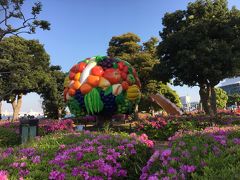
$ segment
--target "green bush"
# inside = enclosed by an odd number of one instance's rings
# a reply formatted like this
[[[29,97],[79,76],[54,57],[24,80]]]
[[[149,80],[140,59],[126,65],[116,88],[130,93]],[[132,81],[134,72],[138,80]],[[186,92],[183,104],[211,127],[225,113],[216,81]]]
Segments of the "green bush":
[[[138,179],[141,172],[141,169],[147,161],[151,154],[150,150],[145,143],[136,137],[131,137],[126,134],[111,134],[83,132],[83,133],[64,134],[62,133],[47,135],[43,137],[39,137],[26,144],[22,145],[15,149],[9,148],[0,151],[0,170],[6,170],[8,173],[9,179],[17,179],[20,177],[24,177],[24,179],[47,179],[54,174],[56,176],[64,176],[64,179],[85,179],[85,175],[94,178],[95,177],[106,179]],[[62,177],[56,177],[53,179],[63,179]],[[80,173],[74,175],[74,171]]]
[[[155,178],[161,179],[163,177],[171,179],[239,179],[240,175],[240,126],[230,126],[228,127],[208,127],[201,131],[197,131],[179,132],[175,134],[175,136],[171,137],[171,140],[169,144],[169,149],[162,151],[156,151],[149,160],[146,166],[143,168],[141,178],[143,179],[147,179],[150,177],[156,176]],[[162,173],[156,173],[160,171]]]
[[[18,134],[15,132],[13,130],[2,127],[0,127],[0,147],[5,147],[19,145],[20,143],[20,138],[19,134]]]

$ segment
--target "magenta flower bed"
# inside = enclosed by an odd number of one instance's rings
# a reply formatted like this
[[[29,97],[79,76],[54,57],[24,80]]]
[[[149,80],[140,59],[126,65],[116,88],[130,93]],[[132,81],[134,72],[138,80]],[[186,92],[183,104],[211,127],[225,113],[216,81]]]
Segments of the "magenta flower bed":
[[[233,179],[236,177],[240,177],[240,160],[239,156],[240,152],[240,127],[236,126],[232,126],[228,127],[211,127],[207,128],[202,131],[197,131],[179,132],[169,139],[169,148],[161,151],[157,150],[154,153],[148,161],[145,167],[143,167],[140,179],[144,180],[147,179],[155,180],[160,179],[208,179]]]
[[[146,135],[140,136],[132,135],[132,137],[127,135],[91,133],[88,131],[85,132],[65,135],[63,134],[55,134],[39,137],[34,141],[22,147],[16,148],[15,149],[11,148],[0,150],[0,179],[6,179],[6,177],[10,179],[51,179],[55,180],[74,179],[87,179],[91,180],[116,179],[121,179],[130,177],[134,179],[139,179],[141,169],[147,161],[151,152],[148,146],[154,145],[148,139]]]
[[[74,124],[73,120],[69,119],[64,119],[66,120],[40,120],[39,126],[40,128],[40,132],[41,130],[43,134],[45,134],[52,133],[58,131],[67,131],[72,132],[74,129]]]
[[[66,119],[62,120],[40,120],[39,123],[39,129],[40,135],[43,135],[55,132],[62,131],[67,131],[72,132],[74,129],[74,124],[73,120],[69,119]],[[1,122],[0,123],[0,127],[2,127],[8,129],[17,133],[18,135],[19,133],[19,127],[20,123],[19,122],[3,121]]]

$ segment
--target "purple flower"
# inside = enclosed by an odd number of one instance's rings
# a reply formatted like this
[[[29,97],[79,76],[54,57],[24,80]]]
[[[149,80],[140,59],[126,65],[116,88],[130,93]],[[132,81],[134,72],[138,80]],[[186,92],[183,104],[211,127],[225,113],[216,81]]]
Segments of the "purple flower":
[[[119,170],[117,174],[117,176],[122,177],[126,177],[127,175],[127,171],[125,170]]]
[[[161,179],[162,180],[170,180],[170,178],[166,176]]]
[[[179,146],[185,146],[187,144],[183,141],[180,141],[179,144]]]
[[[35,164],[39,164],[41,161],[40,156],[33,156],[32,158],[32,162]]]
[[[117,147],[119,150],[125,150],[125,147],[121,145]]]
[[[196,151],[197,149],[196,145],[195,147],[194,145],[192,148],[192,151]]]
[[[102,165],[104,166],[99,167],[99,171],[105,175],[106,176],[110,177],[114,174],[116,170],[111,166],[107,164]]]
[[[165,149],[167,150],[162,151],[161,156],[164,157],[169,157],[171,154],[171,149]]]
[[[182,172],[187,173],[191,173],[195,171],[196,170],[196,166],[192,165],[181,165],[180,168]]]
[[[15,168],[19,167],[19,163],[17,162],[13,162],[10,166],[14,168]]]
[[[234,138],[233,141],[233,143],[240,145],[240,138]]]
[[[182,156],[186,158],[189,158],[190,157],[190,153],[186,150],[185,149],[182,153]]]
[[[34,148],[24,148],[26,149],[21,149],[20,152],[23,156],[30,157],[34,155],[36,151]]]
[[[133,154],[131,155],[136,154],[136,150],[135,149],[131,149],[130,154]]]
[[[29,170],[25,169],[26,170],[21,169],[19,172],[19,176],[24,177],[29,174]]]
[[[14,149],[10,147],[11,148],[7,148],[0,156],[3,158],[6,158],[14,152]]]
[[[83,153],[82,152],[78,152],[76,155],[77,162],[78,161],[80,161],[83,157]]]
[[[22,168],[26,167],[26,162],[22,162],[21,164],[20,162],[20,167]]]
[[[176,169],[175,169],[171,167],[168,169],[168,174],[177,174],[177,173]]]
[[[148,177],[148,180],[159,180],[159,179],[156,175],[152,175]],[[166,180],[167,180],[167,179],[166,178]]]
[[[65,178],[65,174],[56,170],[54,172],[54,170],[50,172],[49,179],[52,180],[64,180]]]

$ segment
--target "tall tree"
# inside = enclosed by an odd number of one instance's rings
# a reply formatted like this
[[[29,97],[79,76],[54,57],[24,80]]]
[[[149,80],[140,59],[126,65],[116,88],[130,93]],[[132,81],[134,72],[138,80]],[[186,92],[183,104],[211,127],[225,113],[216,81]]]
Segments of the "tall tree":
[[[157,65],[155,71],[158,72],[158,79],[165,81],[172,79],[175,85],[181,85],[185,84],[189,86],[200,86],[200,91],[199,91],[204,110],[208,114],[212,114],[216,113],[216,96],[214,88],[220,81],[226,78],[234,76],[239,74],[240,66],[240,30],[239,26],[240,20],[240,12],[236,8],[228,9],[227,2],[226,0],[197,0],[195,3],[188,3],[187,10],[179,10],[172,13],[166,13],[163,19],[163,29],[160,33],[162,40],[158,47],[158,55],[161,59],[161,63]]]
[[[63,95],[64,87],[63,85],[66,75],[65,73],[61,71],[61,67],[59,66],[51,66],[50,69],[50,79],[49,84],[45,87],[42,88],[41,92],[41,96],[43,99],[42,105],[44,112],[45,115],[49,118],[58,119],[64,116],[65,115],[65,111],[66,105],[63,99]]]
[[[49,81],[49,67],[50,61],[49,56],[46,52],[43,46],[38,41],[34,40],[26,40],[22,38],[17,37],[13,37],[5,38],[0,42],[0,70],[7,73],[7,75],[1,75],[0,80],[4,83],[0,85],[2,89],[0,96],[6,101],[11,103],[13,108],[13,120],[17,120],[21,106],[22,100],[22,96],[28,93],[33,92],[40,93],[40,87],[44,87]]]
[[[31,16],[24,14],[22,10],[22,6],[24,5],[25,0],[0,0],[0,14],[2,14],[0,17],[0,41],[7,35],[18,35],[23,33],[27,33],[30,34],[35,33],[36,28],[38,27],[44,30],[49,30],[50,28],[50,23],[47,21],[38,19],[38,16],[42,10],[42,4],[39,2],[34,3],[31,10]],[[15,21],[18,20],[18,26],[14,26],[10,23],[14,21]]]
[[[149,106],[153,106],[156,110],[158,108],[152,103],[148,97],[149,94],[154,93],[161,93],[161,89],[165,89],[167,88],[170,92],[170,88],[165,84],[158,81],[154,81],[154,76],[153,69],[155,65],[159,63],[159,58],[157,57],[156,50],[158,39],[155,37],[150,38],[147,42],[145,42],[141,45],[138,43],[142,40],[138,36],[132,33],[128,33],[118,36],[114,36],[110,41],[108,51],[108,55],[120,58],[129,62],[136,68],[139,73],[139,77],[141,81],[142,86],[141,90],[143,94],[142,99],[140,103],[140,110],[149,110]],[[169,99],[174,101],[173,102],[178,101],[179,97],[172,92],[171,95],[168,94],[167,98],[172,97]],[[165,95],[167,94],[162,94]]]
[[[119,36],[113,36],[110,41],[109,43],[109,47],[107,51],[107,54],[110,56],[118,57],[122,59],[122,60],[131,61],[134,56],[139,53],[141,49],[141,45],[137,44],[142,40],[135,34],[131,33],[127,33]]]
[[[225,108],[228,100],[228,96],[226,92],[227,91],[222,90],[224,89],[219,88],[215,88],[216,97],[216,101],[217,107],[218,108],[222,109]]]
[[[38,27],[44,30],[50,30],[50,23],[47,21],[38,19],[38,16],[42,10],[42,4],[39,2],[34,3],[31,10],[31,17],[26,17],[22,11],[22,7],[24,4],[24,0],[0,0],[0,14],[2,14],[2,16],[0,16],[0,42],[7,35],[14,35],[18,36],[19,34],[26,33],[30,34],[35,33],[36,28]],[[0,121],[1,119],[2,101],[3,97],[0,96]],[[14,27],[11,23],[14,19],[15,23],[17,19],[20,25]],[[6,72],[2,72],[0,68],[0,76],[2,76],[6,75]],[[8,96],[11,92],[12,91],[8,90],[8,93],[3,96]],[[3,93],[3,88],[2,91]]]

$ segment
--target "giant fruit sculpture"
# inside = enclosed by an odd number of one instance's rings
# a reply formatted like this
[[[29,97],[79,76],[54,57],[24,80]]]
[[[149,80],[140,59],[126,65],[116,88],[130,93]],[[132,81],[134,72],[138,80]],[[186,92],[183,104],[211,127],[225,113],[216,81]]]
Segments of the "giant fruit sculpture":
[[[67,103],[70,110],[76,117],[83,116],[87,114],[103,115],[124,114],[128,114],[132,112],[135,105],[139,102],[141,95],[140,89],[141,85],[136,71],[129,63],[124,61],[117,58],[104,57],[100,56],[95,56],[97,57],[88,58],[83,61],[78,63],[71,68],[69,73],[65,80],[64,85],[64,98]]]

